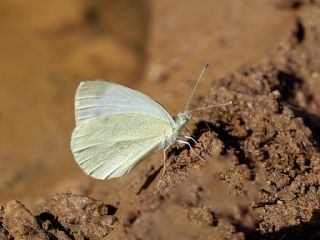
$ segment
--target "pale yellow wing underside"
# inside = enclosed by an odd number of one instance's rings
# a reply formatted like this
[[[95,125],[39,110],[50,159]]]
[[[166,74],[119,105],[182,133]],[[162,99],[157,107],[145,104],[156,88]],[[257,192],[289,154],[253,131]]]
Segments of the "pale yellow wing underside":
[[[76,161],[86,174],[98,179],[108,179],[121,176],[126,173],[141,160],[154,151],[163,148],[166,140],[172,133],[172,128],[170,124],[162,119],[143,114],[133,113],[126,113],[122,114],[117,114],[113,115],[96,117],[87,121],[83,124],[76,126],[72,134],[71,147],[73,153]]]

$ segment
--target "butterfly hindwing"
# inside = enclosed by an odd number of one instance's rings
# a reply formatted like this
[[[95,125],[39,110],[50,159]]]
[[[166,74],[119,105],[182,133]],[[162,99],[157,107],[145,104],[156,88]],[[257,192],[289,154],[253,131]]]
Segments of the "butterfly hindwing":
[[[121,176],[126,173],[141,160],[155,150],[162,148],[166,138],[172,134],[172,128],[169,123],[159,118],[144,114],[138,113],[125,113],[96,117],[86,121],[84,124],[77,125],[72,135],[71,147],[76,161],[83,170],[89,175],[98,179],[106,179]]]

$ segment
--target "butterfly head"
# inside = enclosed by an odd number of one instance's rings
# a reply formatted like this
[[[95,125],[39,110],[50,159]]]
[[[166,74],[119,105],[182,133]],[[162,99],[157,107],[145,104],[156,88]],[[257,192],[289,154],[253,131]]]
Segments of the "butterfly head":
[[[175,129],[179,131],[179,130],[187,124],[191,118],[190,113],[188,112],[181,112],[183,113],[178,113],[177,116],[174,117],[174,121],[176,126],[175,125]]]

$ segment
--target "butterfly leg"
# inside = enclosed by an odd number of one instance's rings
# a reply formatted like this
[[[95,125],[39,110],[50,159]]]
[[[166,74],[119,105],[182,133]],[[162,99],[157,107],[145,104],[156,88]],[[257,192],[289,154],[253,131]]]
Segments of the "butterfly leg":
[[[184,138],[192,140],[195,144],[198,144],[198,142],[193,138],[189,136],[183,136]]]
[[[166,168],[166,162],[165,164],[166,160],[166,151],[169,149],[170,145],[168,145],[164,150],[163,166],[163,176],[165,174]]]
[[[197,154],[195,152],[191,146],[190,143],[187,142],[182,140],[177,140],[178,143],[184,144],[188,145],[188,146],[193,153],[195,155],[200,159],[204,161],[206,161],[204,159]]]

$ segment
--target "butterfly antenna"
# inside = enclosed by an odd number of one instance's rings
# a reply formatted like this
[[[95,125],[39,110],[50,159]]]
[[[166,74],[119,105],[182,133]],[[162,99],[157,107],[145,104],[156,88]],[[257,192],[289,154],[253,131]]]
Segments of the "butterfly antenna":
[[[220,104],[216,104],[203,107],[198,108],[188,111],[189,113],[195,111],[201,110],[214,107],[231,105],[232,103],[232,101],[231,101],[224,103]]]
[[[184,112],[186,112],[189,106],[190,102],[201,79],[209,65],[210,64],[206,62],[204,65],[204,66],[199,76],[194,88],[193,89],[191,94],[189,98],[185,107]]]

